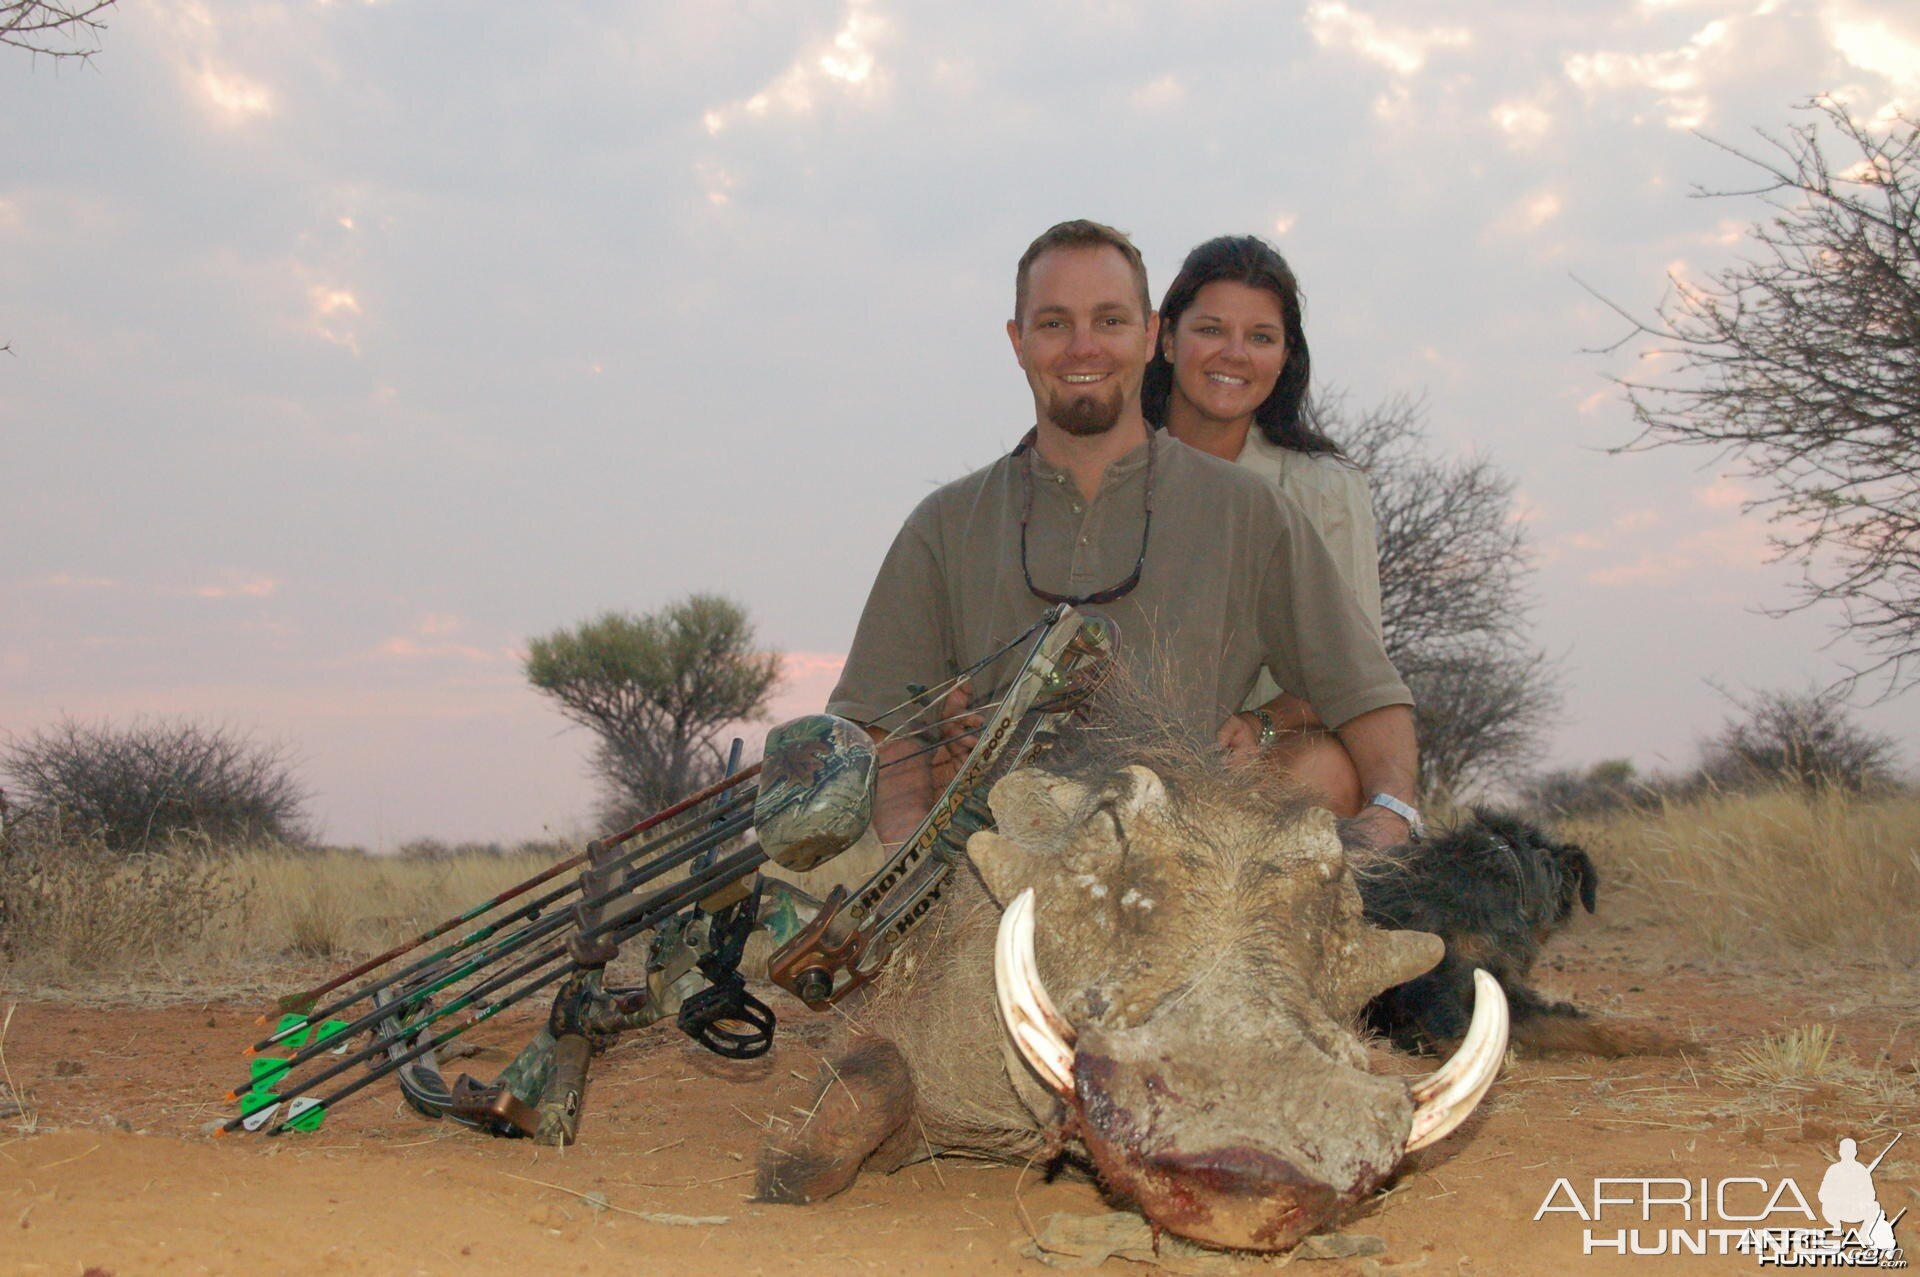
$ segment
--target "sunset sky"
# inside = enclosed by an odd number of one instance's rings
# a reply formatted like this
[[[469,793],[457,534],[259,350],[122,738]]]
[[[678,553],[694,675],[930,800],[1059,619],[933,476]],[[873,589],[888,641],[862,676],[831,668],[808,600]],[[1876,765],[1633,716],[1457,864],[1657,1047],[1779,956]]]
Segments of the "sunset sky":
[[[1003,334],[1019,251],[1051,222],[1086,215],[1126,228],[1145,251],[1156,297],[1189,246],[1216,233],[1256,231],[1280,245],[1304,283],[1316,382],[1363,403],[1423,394],[1436,452],[1486,454],[1516,478],[1538,570],[1533,635],[1564,669],[1567,714],[1541,766],[1628,755],[1645,767],[1684,765],[1729,708],[1709,680],[1734,690],[1824,684],[1861,657],[1820,612],[1772,620],[1796,573],[1768,562],[1765,522],[1741,507],[1760,492],[1707,453],[1606,454],[1634,433],[1611,376],[1645,370],[1613,345],[1627,326],[1582,286],[1642,315],[1668,286],[1726,264],[1763,203],[1689,194],[1751,185],[1751,170],[1698,134],[1758,151],[1811,93],[1835,92],[1863,118],[1920,109],[1920,9],[1903,3],[1646,0],[1553,9],[1534,3],[1420,4],[1061,1],[1037,4],[816,0],[661,3],[155,3],[117,6],[91,62],[58,64],[0,47],[0,345],[0,731],[157,713],[222,721],[296,748],[327,839],[386,849],[417,835],[504,840],[587,827],[589,740],[525,685],[524,641],[607,609],[649,610],[695,589],[734,596],[790,661],[777,716],[820,708],[887,541],[929,487],[994,459],[1031,425],[1031,402]],[[1920,763],[1920,691],[1860,712]]]

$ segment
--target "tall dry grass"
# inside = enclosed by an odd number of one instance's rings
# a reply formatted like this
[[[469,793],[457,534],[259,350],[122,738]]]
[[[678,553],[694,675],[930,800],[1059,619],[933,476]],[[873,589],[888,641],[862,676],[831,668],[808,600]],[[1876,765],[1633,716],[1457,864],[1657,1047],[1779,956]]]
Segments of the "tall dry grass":
[[[1871,796],[1831,789],[1785,788],[1761,793],[1721,793],[1665,802],[1660,808],[1568,822],[1568,832],[1594,852],[1616,893],[1718,956],[1858,958],[1920,963],[1920,796],[1905,794]]]
[[[541,870],[565,853],[560,847],[503,854],[471,850],[410,859],[266,848],[219,854],[188,843],[146,856],[115,853],[83,838],[12,829],[0,843],[0,983],[15,991],[98,995],[186,993],[200,995],[275,990],[387,948]],[[1920,961],[1920,796],[1871,798],[1835,792],[1782,791],[1673,801],[1659,809],[1570,822],[1567,830],[1600,859],[1611,895],[1697,941],[1716,956],[1792,956]],[[836,861],[822,874],[860,875]]]
[[[185,842],[140,855],[116,853],[84,837],[10,831],[0,846],[0,984],[16,992],[98,995],[237,992],[273,988],[305,972],[333,968],[392,946],[549,866],[557,855],[481,852],[434,859],[379,858],[348,851],[307,851],[271,846],[222,852]]]

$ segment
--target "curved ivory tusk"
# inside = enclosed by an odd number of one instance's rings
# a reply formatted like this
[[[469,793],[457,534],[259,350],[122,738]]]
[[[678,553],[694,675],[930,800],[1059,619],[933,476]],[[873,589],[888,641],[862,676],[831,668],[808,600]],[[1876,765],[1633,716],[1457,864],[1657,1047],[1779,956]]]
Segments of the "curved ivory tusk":
[[[1024,890],[1004,911],[998,929],[995,954],[995,993],[1002,1021],[1016,1049],[1042,1083],[1063,1097],[1073,1096],[1074,1030],[1056,1009],[1039,978],[1034,953],[1034,904],[1032,888]]]
[[[1416,1107],[1405,1150],[1413,1152],[1439,1140],[1459,1126],[1473,1112],[1497,1076],[1506,1053],[1509,1023],[1507,1002],[1497,981],[1483,970],[1474,971],[1475,1005],[1469,1029],[1458,1050],[1442,1067],[1410,1089]]]

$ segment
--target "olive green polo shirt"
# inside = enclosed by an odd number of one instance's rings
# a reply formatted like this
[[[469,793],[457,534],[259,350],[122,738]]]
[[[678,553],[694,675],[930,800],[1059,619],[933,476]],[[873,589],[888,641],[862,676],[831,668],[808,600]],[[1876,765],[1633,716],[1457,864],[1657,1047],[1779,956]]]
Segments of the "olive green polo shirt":
[[[864,723],[874,722],[909,697],[909,685],[936,686],[1027,630],[1050,605],[1028,590],[1021,566],[1020,513],[1031,485],[1027,562],[1035,585],[1060,595],[1085,595],[1116,585],[1130,575],[1142,544],[1149,448],[1153,449],[1152,521],[1140,583],[1113,603],[1082,607],[1117,624],[1119,658],[1170,695],[1169,711],[1209,733],[1241,706],[1263,664],[1288,688],[1300,688],[1324,722],[1336,726],[1374,708],[1413,702],[1325,543],[1298,507],[1261,477],[1154,432],[1148,442],[1108,466],[1095,499],[1087,502],[1069,476],[1026,447],[933,492],[910,514],[882,564],[827,711]],[[975,705],[994,698],[1019,669],[1025,644],[975,676]]]

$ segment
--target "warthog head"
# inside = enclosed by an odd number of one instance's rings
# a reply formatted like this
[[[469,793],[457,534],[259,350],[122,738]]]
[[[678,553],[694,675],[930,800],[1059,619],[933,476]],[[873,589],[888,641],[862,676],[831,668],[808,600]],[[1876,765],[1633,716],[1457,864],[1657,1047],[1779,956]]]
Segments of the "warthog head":
[[[958,870],[937,910],[847,1015],[851,1041],[824,1070],[810,1120],[765,1151],[757,1183],[761,1200],[805,1204],[843,1190],[864,1168],[893,1168],[931,1148],[1016,1158],[1082,1150],[1104,1186],[1135,1204],[1158,1227],[1211,1246],[1272,1251],[1289,1247],[1379,1186],[1405,1154],[1457,1126],[1490,1085],[1506,1048],[1505,1004],[1492,980],[1480,973],[1473,1023],[1453,1061],[1420,1082],[1370,1074],[1354,1024],[1368,998],[1434,967],[1444,947],[1434,934],[1369,926],[1332,818],[1197,750],[1160,755],[1134,748],[1130,757],[1160,757],[1169,782],[1144,766],[1086,762],[1069,777],[1027,769],[1000,780],[989,797],[998,830],[976,834],[967,848],[978,875]]]
[[[1094,784],[1026,770],[1003,779],[990,795],[998,830],[974,835],[968,851],[991,895],[1006,908],[996,945],[996,987],[1013,1087],[1040,1127],[1080,1141],[1105,1186],[1133,1202],[1155,1225],[1202,1243],[1268,1251],[1290,1246],[1381,1185],[1409,1149],[1436,1139],[1464,1119],[1492,1081],[1505,1049],[1504,1002],[1483,975],[1474,1026],[1453,1062],[1418,1084],[1370,1073],[1353,1025],[1369,998],[1436,965],[1442,941],[1424,932],[1383,930],[1367,925],[1332,816],[1282,798],[1264,797],[1231,770],[1168,787],[1154,771],[1133,765]]]

